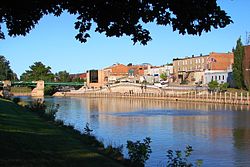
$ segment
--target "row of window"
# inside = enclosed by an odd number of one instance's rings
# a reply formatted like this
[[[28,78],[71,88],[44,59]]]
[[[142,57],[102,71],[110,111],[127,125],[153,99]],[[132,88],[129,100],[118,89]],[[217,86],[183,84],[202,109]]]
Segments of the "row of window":
[[[193,59],[187,60],[182,60],[177,62],[178,65],[183,65],[192,64],[193,62],[193,60],[194,60],[195,65],[196,64],[203,63],[205,62],[205,58],[196,58],[198,59]]]
[[[178,67],[178,71],[182,71],[195,70],[200,70],[200,69],[204,70],[206,68],[200,65],[195,65],[197,66],[187,67]]]
[[[219,74],[219,76],[215,75],[216,76],[212,76],[212,80],[217,80],[215,81],[219,80],[220,82],[221,78],[223,81],[225,78],[225,76],[224,75],[220,76]]]

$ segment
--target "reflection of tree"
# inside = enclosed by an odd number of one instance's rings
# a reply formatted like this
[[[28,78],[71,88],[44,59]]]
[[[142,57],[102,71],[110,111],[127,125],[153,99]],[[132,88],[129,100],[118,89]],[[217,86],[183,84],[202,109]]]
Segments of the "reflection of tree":
[[[250,147],[250,115],[249,111],[243,111],[234,118],[234,125],[235,129],[233,131],[233,139],[235,150],[235,158],[234,156],[235,162],[239,162],[241,165],[242,166],[248,166],[250,163],[249,157]]]
[[[250,113],[246,111],[247,112],[242,112],[235,117],[234,120],[234,127],[236,127],[233,131],[234,142],[234,146],[239,149],[245,148],[244,149],[248,148],[249,152],[250,150]]]

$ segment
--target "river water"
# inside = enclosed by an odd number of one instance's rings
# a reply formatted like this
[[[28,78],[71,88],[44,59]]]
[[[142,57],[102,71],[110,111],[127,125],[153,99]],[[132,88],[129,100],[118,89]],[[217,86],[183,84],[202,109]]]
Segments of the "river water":
[[[146,137],[150,137],[152,141],[151,145],[152,153],[149,160],[147,161],[146,166],[164,166],[167,160],[166,153],[167,149],[178,150],[184,150],[187,145],[191,145],[194,150],[190,160],[193,161],[199,159],[203,160],[203,167],[209,166],[224,167],[237,167],[250,166],[250,106],[238,106],[221,104],[182,102],[170,102],[159,100],[150,100],[122,98],[95,98],[73,97],[61,98],[56,97],[52,98],[45,98],[45,101],[61,105],[55,119],[63,120],[65,124],[72,125],[78,130],[83,132],[86,124],[88,122],[95,136],[106,144],[120,145],[124,144],[124,152],[126,155],[126,141],[131,140],[135,141],[144,139]]]

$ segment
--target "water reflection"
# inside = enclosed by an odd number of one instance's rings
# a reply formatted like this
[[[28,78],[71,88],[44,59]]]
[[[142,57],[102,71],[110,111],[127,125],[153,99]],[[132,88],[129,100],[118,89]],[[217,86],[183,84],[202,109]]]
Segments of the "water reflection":
[[[168,102],[161,100],[155,100],[116,98],[48,98],[47,101],[60,104],[60,110],[57,114],[57,119],[61,119],[67,124],[73,125],[78,130],[83,131],[85,125],[87,121],[94,130],[94,134],[105,141],[106,144],[112,143],[125,144],[127,140],[140,140],[148,136],[152,137],[152,148],[153,152],[146,166],[160,166],[166,162],[166,150],[170,148],[173,149],[184,149],[187,144],[192,145],[195,150],[193,157],[196,159],[204,159],[204,166],[248,166],[250,154],[250,106],[241,106],[225,104],[178,102]]]

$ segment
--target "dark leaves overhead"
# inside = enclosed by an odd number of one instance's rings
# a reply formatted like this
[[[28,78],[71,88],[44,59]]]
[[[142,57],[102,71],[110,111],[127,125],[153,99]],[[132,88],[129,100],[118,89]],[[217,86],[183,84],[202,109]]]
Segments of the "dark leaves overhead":
[[[79,0],[75,1],[69,0],[27,0],[23,1],[9,0],[2,0],[0,7],[0,38],[3,39],[4,35],[1,29],[2,24],[6,24],[9,36],[26,35],[38,22],[44,15],[52,14],[58,17],[64,11],[78,16],[74,27],[79,31],[75,38],[81,42],[86,42],[90,35],[87,33],[91,28],[93,21],[97,26],[95,32],[104,33],[108,37],[114,36],[119,37],[124,35],[131,36],[134,43],[139,42],[145,46],[151,39],[149,31],[143,28],[142,23],[154,22],[159,25],[171,25],[174,31],[177,31],[181,34],[201,35],[201,33],[211,31],[212,27],[221,29],[232,22],[229,16],[217,5],[216,0]]]

